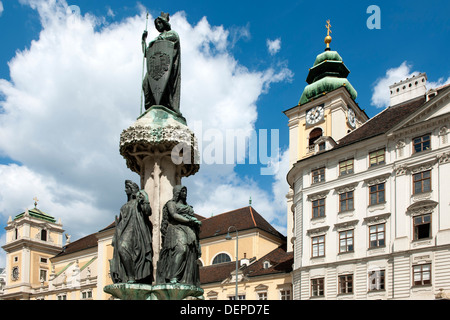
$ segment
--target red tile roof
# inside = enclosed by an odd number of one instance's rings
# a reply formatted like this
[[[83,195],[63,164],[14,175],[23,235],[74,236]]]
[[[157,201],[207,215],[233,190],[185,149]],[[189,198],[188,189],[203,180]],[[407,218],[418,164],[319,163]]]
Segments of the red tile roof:
[[[227,234],[229,226],[234,226],[238,231],[247,230],[255,228],[265,231],[281,239],[285,240],[285,237],[274,228],[251,206],[247,206],[242,208],[220,214],[203,220],[200,232],[200,239],[202,239]],[[229,231],[234,233],[234,228]]]
[[[282,245],[267,254],[250,265],[240,267],[244,275],[248,278],[272,274],[287,273],[292,272],[293,258],[293,252],[286,252],[286,245]],[[202,284],[221,282],[230,277],[231,273],[236,269],[236,261],[222,263],[204,267],[200,267],[200,280]],[[264,262],[267,261],[270,263],[270,267],[264,269]]]

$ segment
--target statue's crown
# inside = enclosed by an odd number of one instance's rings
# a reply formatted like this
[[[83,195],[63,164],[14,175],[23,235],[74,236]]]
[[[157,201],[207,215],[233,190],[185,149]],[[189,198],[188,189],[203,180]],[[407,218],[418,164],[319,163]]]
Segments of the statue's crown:
[[[169,13],[167,13],[161,12],[160,17],[167,21],[168,23],[169,19]]]

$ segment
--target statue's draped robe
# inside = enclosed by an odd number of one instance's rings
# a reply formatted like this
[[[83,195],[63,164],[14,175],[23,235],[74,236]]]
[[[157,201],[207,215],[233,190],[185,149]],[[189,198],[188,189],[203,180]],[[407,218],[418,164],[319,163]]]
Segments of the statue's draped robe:
[[[177,278],[178,283],[188,284],[200,286],[198,259],[201,253],[199,239],[199,225],[193,226],[187,225],[174,219],[169,212],[168,203],[174,203],[178,214],[185,216],[193,216],[194,212],[191,206],[169,200],[165,205],[163,209],[163,221],[167,221],[166,225],[162,224],[163,243],[158,262],[156,282],[159,284],[164,283],[169,283],[172,279]],[[175,263],[173,262],[182,260],[181,263]],[[181,259],[176,258],[181,256]]]
[[[173,42],[173,47],[174,47],[172,59],[172,65],[171,72],[166,87],[159,104],[168,108],[180,114],[181,71],[181,63],[180,40],[178,34],[172,30],[162,32],[155,40],[150,42],[145,54],[146,58],[149,59],[149,53],[148,49],[152,46],[155,41],[169,41]],[[145,99],[145,110],[149,109],[151,106],[156,105],[156,101],[151,89],[150,82],[153,80],[149,76],[150,70],[148,70],[143,81],[143,88]]]
[[[127,242],[126,249],[132,258],[134,264],[135,276],[136,281],[150,284],[153,280],[153,272],[152,257],[153,253],[152,246],[152,226],[148,217],[151,213],[151,207],[147,204],[144,205],[139,203],[138,199],[132,199],[122,206],[120,210],[120,215],[116,223],[116,229],[112,241],[112,245],[114,248],[113,258],[110,267],[111,277],[115,283],[128,281],[124,266],[119,255],[119,247],[124,250],[123,242]]]

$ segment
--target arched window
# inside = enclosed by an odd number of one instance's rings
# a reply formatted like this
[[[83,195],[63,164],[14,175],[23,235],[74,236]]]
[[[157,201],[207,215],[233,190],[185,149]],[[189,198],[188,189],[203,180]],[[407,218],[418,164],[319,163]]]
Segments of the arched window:
[[[47,232],[44,228],[42,231],[41,229],[41,240],[43,241],[47,241]]]
[[[321,137],[322,137],[322,129],[320,128],[316,128],[312,130],[309,135],[309,142],[308,146],[311,153],[312,152],[314,151],[314,145],[315,141]]]
[[[213,265],[216,264],[228,262],[232,261],[229,255],[225,253],[220,253],[214,258],[212,263]]]

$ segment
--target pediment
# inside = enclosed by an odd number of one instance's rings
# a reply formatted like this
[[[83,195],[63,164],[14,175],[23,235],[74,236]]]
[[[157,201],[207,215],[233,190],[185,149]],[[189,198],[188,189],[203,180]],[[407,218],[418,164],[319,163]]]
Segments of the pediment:
[[[438,119],[445,115],[450,115],[450,86],[449,88],[443,89],[440,93],[430,100],[425,102],[419,109],[408,116],[400,122],[395,126],[389,130],[388,135],[395,135],[399,131],[403,131],[404,129],[419,126],[419,128],[422,123],[428,126],[434,119]]]

